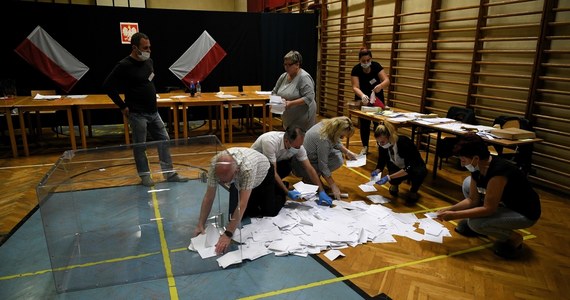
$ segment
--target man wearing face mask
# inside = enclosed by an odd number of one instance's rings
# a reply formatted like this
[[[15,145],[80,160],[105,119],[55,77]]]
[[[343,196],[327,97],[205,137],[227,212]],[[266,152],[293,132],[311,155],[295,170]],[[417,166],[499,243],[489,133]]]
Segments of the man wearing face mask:
[[[157,110],[156,89],[153,82],[154,75],[153,62],[150,57],[151,47],[149,38],[146,34],[138,32],[131,37],[131,54],[119,61],[105,80],[103,84],[104,89],[112,100],[121,110],[124,116],[128,119],[134,145],[133,150],[137,171],[143,185],[149,187],[155,185],[152,179],[146,152],[146,146],[136,144],[144,144],[148,133],[155,141],[166,141],[158,145],[158,152],[163,175],[168,182],[184,182],[189,180],[180,176],[174,171],[168,143],[170,139],[164,124]],[[120,93],[124,93],[124,101],[121,97]]]
[[[376,168],[372,173],[372,177],[375,177],[382,173],[385,166],[387,166],[389,175],[388,173],[375,183],[382,185],[388,182],[391,184],[389,191],[392,196],[398,196],[399,190],[399,186],[404,180],[409,179],[411,183],[410,190],[406,198],[406,205],[414,205],[419,199],[418,191],[427,174],[427,168],[417,148],[409,137],[399,135],[391,123],[386,122],[378,126],[375,131],[374,135],[379,147],[378,159]]]
[[[533,189],[524,173],[513,164],[499,157],[491,157],[486,144],[478,135],[472,133],[464,136],[456,146],[455,151],[460,157],[461,164],[471,172],[471,176],[464,182],[469,185],[468,193],[464,200],[450,207],[438,211],[438,220],[449,220],[462,219],[458,224],[455,231],[465,236],[485,235],[495,240],[493,249],[495,254],[504,258],[515,258],[522,248],[523,238],[516,230],[530,227],[534,225],[541,216],[541,208],[539,196]]]
[[[352,88],[355,94],[355,101],[360,102],[359,104],[366,106],[375,106],[384,107],[384,89],[390,85],[389,77],[378,62],[372,61],[372,54],[370,50],[366,48],[362,48],[359,52],[359,63],[352,68],[351,75]],[[359,118],[361,140],[363,147],[361,154],[367,154],[369,142],[371,121],[363,118]],[[370,95],[374,92],[377,103],[371,103]],[[374,122],[374,130],[378,126],[378,122]]]
[[[281,191],[290,198],[294,200],[300,198],[300,193],[294,190],[289,191],[288,186],[283,182],[282,178],[289,176],[292,170],[291,161],[295,156],[310,177],[312,182],[316,182],[319,187],[319,197],[321,202],[323,201],[327,204],[332,204],[332,200],[325,192],[321,182],[317,173],[308,160],[307,152],[303,146],[305,131],[301,128],[297,126],[289,126],[285,132],[273,131],[265,133],[258,137],[251,147],[266,156],[274,167],[274,174],[276,189]]]

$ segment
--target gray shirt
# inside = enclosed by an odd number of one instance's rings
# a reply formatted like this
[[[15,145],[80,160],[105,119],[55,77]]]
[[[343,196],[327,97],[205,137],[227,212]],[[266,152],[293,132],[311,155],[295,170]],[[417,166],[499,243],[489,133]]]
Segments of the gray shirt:
[[[331,153],[335,152],[339,153],[342,146],[340,140],[335,143],[331,142],[327,137],[321,134],[321,129],[324,123],[319,122],[308,130],[305,135],[304,143],[303,145],[306,149],[308,158],[312,165],[316,166],[317,172],[321,172],[323,176],[329,177],[333,174],[329,167],[329,158]]]
[[[283,125],[284,129],[290,126],[298,126],[302,129],[307,130],[316,123],[316,112],[315,89],[314,81],[308,72],[302,69],[299,72],[290,82],[287,79],[287,74],[286,72],[281,75],[277,81],[276,85],[272,91],[272,94],[280,96],[287,100],[294,100],[300,98],[302,98],[305,104],[289,108],[282,114]]]

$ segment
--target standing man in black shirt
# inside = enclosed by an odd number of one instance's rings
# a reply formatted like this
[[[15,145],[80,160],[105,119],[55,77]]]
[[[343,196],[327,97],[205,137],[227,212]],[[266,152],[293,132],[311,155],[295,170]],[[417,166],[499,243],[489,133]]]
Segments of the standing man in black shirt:
[[[149,38],[146,34],[138,32],[131,37],[131,54],[119,61],[105,80],[103,86],[108,95],[121,110],[124,116],[128,119],[134,144],[133,152],[138,173],[141,178],[143,186],[154,186],[146,153],[146,143],[147,131],[155,141],[166,141],[158,145],[158,151],[161,167],[166,180],[172,182],[184,182],[189,180],[174,173],[168,142],[169,136],[157,109],[156,90],[153,82],[154,74],[153,62],[150,57],[151,47]],[[124,102],[120,95],[120,92],[124,92]]]

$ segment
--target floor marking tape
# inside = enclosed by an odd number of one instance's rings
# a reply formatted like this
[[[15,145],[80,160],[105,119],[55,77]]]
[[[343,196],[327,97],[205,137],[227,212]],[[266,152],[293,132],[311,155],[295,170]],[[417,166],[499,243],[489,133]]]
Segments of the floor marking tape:
[[[493,243],[489,243],[483,245],[461,250],[444,255],[440,255],[419,260],[404,263],[395,265],[349,275],[315,282],[284,289],[278,290],[256,295],[239,298],[244,300],[257,299],[279,295],[325,285],[344,281],[361,277],[375,274],[404,267],[406,267],[437,260],[444,259],[450,257],[482,250],[486,248],[492,247]],[[525,240],[535,238],[537,236],[532,235],[524,237]]]
[[[163,258],[170,295],[170,298],[175,300],[179,299],[178,292],[176,286],[176,282],[172,270],[172,266],[169,253],[168,246],[166,241],[162,219],[160,212],[158,201],[156,193],[152,193],[152,199],[155,215],[156,220],[157,218],[157,227],[160,239],[161,251]]]

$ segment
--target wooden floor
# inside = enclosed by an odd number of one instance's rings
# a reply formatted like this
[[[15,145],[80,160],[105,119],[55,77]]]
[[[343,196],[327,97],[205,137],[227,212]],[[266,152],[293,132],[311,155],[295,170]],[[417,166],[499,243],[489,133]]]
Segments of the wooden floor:
[[[480,238],[467,238],[457,235],[453,230],[455,222],[444,222],[454,237],[444,239],[444,243],[417,242],[407,238],[396,237],[398,243],[388,244],[368,244],[342,250],[346,257],[331,262],[330,266],[338,273],[339,279],[349,281],[371,297],[383,293],[394,299],[568,299],[570,292],[570,261],[567,252],[570,247],[570,207],[567,196],[537,188],[542,200],[542,217],[536,225],[522,232],[526,239],[523,256],[517,260],[507,261],[496,257],[489,249],[491,241]],[[52,137],[49,133],[39,142],[31,142],[31,157],[11,158],[10,148],[3,143],[0,154],[0,234],[3,241],[37,205],[35,186],[69,146],[67,137]],[[468,175],[467,171],[456,168],[456,161],[452,159],[444,163],[435,180],[429,175],[420,191],[421,199],[415,207],[404,207],[402,199],[394,199],[387,206],[398,212],[412,212],[420,214],[453,204],[462,198],[460,184],[464,177]],[[348,193],[350,200],[364,200],[366,195],[356,187],[367,180],[376,163],[377,153],[373,148],[365,167],[351,169],[344,167],[334,173],[335,180],[340,183],[341,192]],[[256,137],[247,132],[235,132],[234,143],[225,146],[250,146]],[[88,141],[91,147],[98,147],[121,142],[118,138],[93,138]],[[361,148],[358,131],[351,140],[350,149],[358,153]],[[380,188],[382,196],[390,197],[386,187]],[[400,193],[405,194],[409,186],[402,184]],[[192,135],[203,133],[198,129]]]

